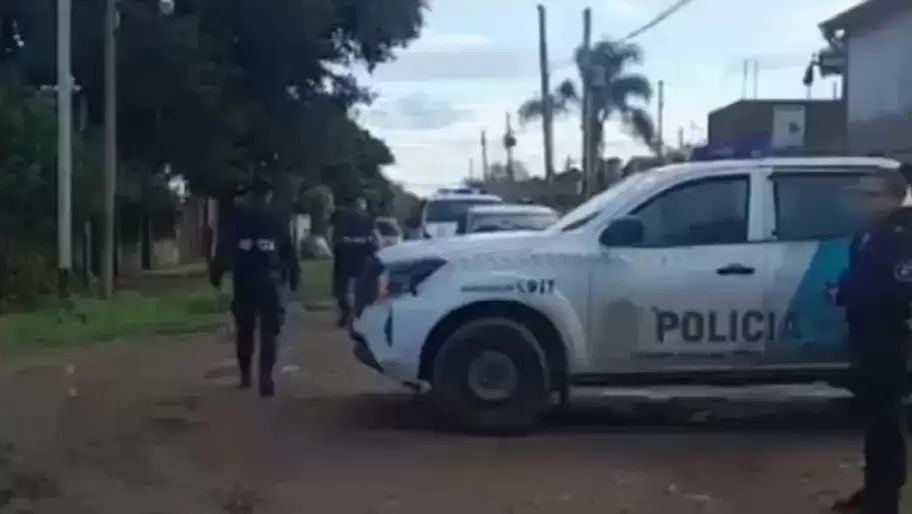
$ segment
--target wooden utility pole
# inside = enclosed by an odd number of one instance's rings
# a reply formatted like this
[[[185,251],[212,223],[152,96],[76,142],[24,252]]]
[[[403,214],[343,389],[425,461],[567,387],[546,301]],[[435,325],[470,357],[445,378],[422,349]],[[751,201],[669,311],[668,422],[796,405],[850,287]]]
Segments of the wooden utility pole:
[[[57,210],[58,220],[57,228],[58,234],[58,285],[59,295],[63,298],[69,297],[72,265],[72,237],[73,233],[72,218],[72,133],[73,129],[72,114],[73,81],[71,71],[71,47],[72,5],[70,0],[58,0],[57,5],[57,86],[58,142]]]
[[[118,20],[116,0],[107,0],[105,11],[104,66],[104,156],[103,203],[104,207],[103,246],[101,260],[101,292],[103,298],[109,298],[113,295],[115,276],[116,224],[116,207],[117,153],[117,62],[116,35]]]
[[[753,98],[758,100],[759,96],[759,59],[754,58],[753,63]]]
[[[661,160],[664,156],[664,115],[665,103],[664,98],[665,82],[662,80],[658,80],[658,107],[656,133],[657,154]]]
[[[546,9],[543,4],[538,4],[539,40],[540,75],[541,83],[544,160],[545,175],[548,184],[552,184],[554,173],[553,150],[553,113],[550,89],[550,75],[548,53]]]
[[[583,141],[581,162],[583,185],[583,198],[591,197],[592,167],[590,160],[592,143],[591,138],[591,84],[591,64],[590,60],[591,42],[591,8],[586,8],[583,12],[583,37],[582,50],[584,59],[583,84],[582,137]]]
[[[513,148],[515,145],[515,138],[512,129],[511,117],[509,111],[505,115],[505,133],[503,142],[506,156],[506,169],[509,181],[511,182],[515,182],[515,172],[513,158]]]
[[[748,94],[748,84],[750,72],[749,69],[749,62],[746,58],[743,62],[742,81],[742,86],[741,99],[746,99]]]
[[[481,151],[482,179],[487,181],[489,174],[489,164],[487,150],[487,143],[486,132],[482,130],[480,139]]]

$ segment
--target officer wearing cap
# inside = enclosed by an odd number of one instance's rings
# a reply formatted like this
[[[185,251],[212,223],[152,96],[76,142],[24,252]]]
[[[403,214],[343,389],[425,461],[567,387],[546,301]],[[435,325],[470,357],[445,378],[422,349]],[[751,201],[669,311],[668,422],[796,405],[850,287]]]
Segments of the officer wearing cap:
[[[284,312],[282,293],[286,279],[292,291],[297,289],[299,271],[297,256],[287,227],[270,207],[272,184],[266,176],[256,176],[246,190],[246,198],[242,201],[236,201],[228,224],[229,229],[220,235],[210,277],[213,286],[219,288],[224,273],[230,265],[233,270],[233,293],[232,310],[236,326],[236,352],[241,387],[245,389],[251,387],[251,366],[254,349],[255,330],[259,321],[260,334],[259,365],[259,391],[262,397],[274,396],[275,389],[273,372],[277,356],[277,340],[283,322]]]
[[[347,208],[334,213],[331,220],[333,251],[334,255],[333,272],[333,292],[339,308],[338,327],[346,327],[350,320],[351,310],[348,297],[353,281],[360,273],[367,258],[376,251],[379,245],[379,239],[374,218],[368,213],[366,201],[362,198],[356,198]]]
[[[841,277],[835,299],[844,309],[853,351],[854,391],[864,419],[864,444],[865,466],[863,487],[847,499],[834,504],[834,511],[868,514],[899,514],[900,491],[906,481],[906,453],[904,399],[908,391],[907,376],[907,353],[910,334],[910,303],[912,299],[912,210],[901,206],[908,190],[904,170],[863,177],[855,191],[862,199],[868,225],[853,238],[850,248],[849,265]]]

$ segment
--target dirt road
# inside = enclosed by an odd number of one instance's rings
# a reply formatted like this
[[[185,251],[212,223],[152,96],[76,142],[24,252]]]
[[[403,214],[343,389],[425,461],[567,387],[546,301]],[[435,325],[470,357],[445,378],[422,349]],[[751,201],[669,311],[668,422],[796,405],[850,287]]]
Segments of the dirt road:
[[[695,408],[624,417],[603,411],[580,411],[554,422],[539,435],[516,439],[479,438],[438,432],[421,402],[391,386],[352,361],[348,342],[326,314],[300,314],[290,327],[285,347],[279,397],[269,402],[235,389],[230,347],[217,335],[200,335],[117,344],[20,359],[0,365],[0,485],[0,513],[122,514],[399,513],[403,514],[606,513],[636,514],[822,512],[837,492],[849,490],[858,480],[858,438],[831,412],[781,420],[749,416],[733,422],[695,421]]]

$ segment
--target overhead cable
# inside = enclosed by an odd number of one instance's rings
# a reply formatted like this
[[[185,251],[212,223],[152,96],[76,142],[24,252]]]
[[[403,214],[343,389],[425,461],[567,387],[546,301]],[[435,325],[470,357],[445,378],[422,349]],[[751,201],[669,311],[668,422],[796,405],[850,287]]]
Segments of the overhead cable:
[[[679,0],[665,10],[660,13],[647,23],[633,31],[621,40],[623,41],[630,40],[639,36],[658,25],[685,7],[693,1],[691,0]]]

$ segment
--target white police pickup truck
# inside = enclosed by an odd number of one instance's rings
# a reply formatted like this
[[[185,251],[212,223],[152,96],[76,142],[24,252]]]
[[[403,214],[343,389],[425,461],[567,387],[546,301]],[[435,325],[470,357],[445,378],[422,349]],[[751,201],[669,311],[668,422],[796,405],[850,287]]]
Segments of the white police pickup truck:
[[[457,238],[407,243],[381,250],[358,282],[356,297],[357,316],[352,327],[356,357],[379,372],[412,387],[429,387],[441,412],[465,429],[513,434],[531,429],[557,396],[566,404],[571,388],[589,386],[677,384],[734,385],[823,381],[846,386],[848,351],[841,313],[829,293],[846,264],[850,234],[858,224],[860,195],[851,186],[863,175],[897,169],[900,163],[882,158],[806,157],[677,164],[628,177],[563,217],[557,224],[542,232],[478,234]]]

